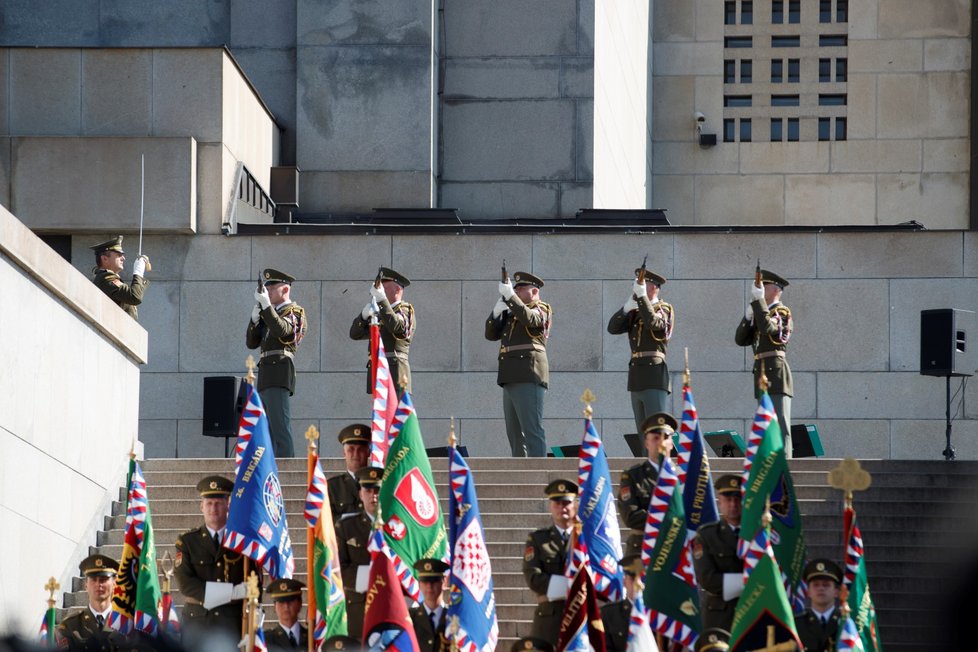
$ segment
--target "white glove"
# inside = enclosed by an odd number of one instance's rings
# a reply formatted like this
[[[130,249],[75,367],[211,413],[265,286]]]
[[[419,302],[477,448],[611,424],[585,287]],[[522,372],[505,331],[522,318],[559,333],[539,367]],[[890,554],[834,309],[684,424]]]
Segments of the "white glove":
[[[251,317],[251,323],[258,324],[260,317],[260,308],[257,303],[256,303],[252,310]]]
[[[763,286],[759,288],[757,285],[752,283],[750,290],[752,299],[760,301],[763,306],[764,298],[764,290]]]
[[[637,281],[633,284],[632,292],[635,297],[640,298],[647,297],[647,291],[645,282],[641,283]]]
[[[743,573],[724,573],[722,577],[722,596],[725,601],[729,601],[738,597],[742,594],[744,586]]]
[[[623,312],[627,314],[632,311],[638,309],[638,304],[635,299],[630,297],[623,306]]]
[[[228,583],[214,582],[208,581],[205,585],[205,591],[203,603],[204,608],[209,610],[228,603],[233,599],[232,597],[235,587]]]
[[[254,296],[257,302],[261,309],[265,309],[271,307],[270,299],[266,288],[263,285],[260,290],[256,290]]]
[[[136,258],[133,264],[133,274],[137,276],[144,276],[148,257],[144,256],[140,256]]]
[[[370,294],[373,299],[379,304],[386,299],[386,294],[382,286],[378,288],[371,284],[370,289]]]
[[[748,303],[746,308],[745,315],[745,319],[749,321],[753,318],[753,313],[752,304]]]
[[[505,282],[500,282],[498,288],[499,293],[503,299],[507,301],[513,297],[515,293],[513,286],[509,280]]]
[[[555,600],[566,599],[570,586],[570,582],[565,576],[559,575],[551,575],[550,579],[548,583],[547,596],[548,600]]]
[[[507,308],[505,301],[500,297],[497,301],[492,310],[492,314],[493,318],[498,318]]]
[[[370,565],[359,565],[357,568],[354,590],[361,593],[366,592],[369,582],[369,577]]]
[[[361,318],[366,321],[376,312],[375,305],[373,301],[366,304],[361,312]]]
[[[247,596],[247,585],[243,582],[234,585],[230,596],[231,600],[244,600]]]

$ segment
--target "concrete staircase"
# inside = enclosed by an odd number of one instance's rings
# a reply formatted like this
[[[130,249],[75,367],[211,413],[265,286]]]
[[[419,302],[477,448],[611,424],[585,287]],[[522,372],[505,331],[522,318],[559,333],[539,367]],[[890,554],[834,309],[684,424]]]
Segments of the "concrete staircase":
[[[855,503],[865,543],[870,585],[879,616],[881,635],[887,650],[931,650],[943,632],[943,606],[938,597],[954,576],[954,543],[971,542],[978,495],[978,464],[966,462],[869,461],[862,464],[873,476],[872,488],[856,495]],[[530,621],[535,597],[526,587],[520,570],[527,532],[549,524],[548,509],[541,489],[553,478],[576,478],[576,459],[519,460],[496,458],[471,458],[469,462],[473,470],[492,561],[501,639],[500,650],[507,650],[511,641],[530,632]],[[179,534],[202,523],[194,486],[201,476],[218,472],[232,477],[233,461],[222,459],[156,459],[143,462],[159,555],[170,549]],[[792,460],[791,468],[801,506],[810,556],[826,556],[842,562],[842,495],[827,485],[827,474],[839,460]],[[296,577],[304,578],[307,563],[302,510],[306,487],[305,460],[279,461],[280,478],[285,496],[297,565]],[[92,549],[118,559],[121,554],[124,519],[124,501],[117,503]],[[432,462],[443,511],[447,508],[447,461],[435,458]],[[82,582],[76,578],[72,592],[65,594],[64,606],[69,609],[87,604]],[[742,459],[712,460],[713,474],[740,471]],[[621,470],[637,462],[633,459],[610,459],[613,480],[616,484]],[[342,470],[341,459],[322,460],[327,476]],[[267,619],[274,619],[274,610],[266,604]],[[175,590],[174,601],[182,605],[181,595]]]

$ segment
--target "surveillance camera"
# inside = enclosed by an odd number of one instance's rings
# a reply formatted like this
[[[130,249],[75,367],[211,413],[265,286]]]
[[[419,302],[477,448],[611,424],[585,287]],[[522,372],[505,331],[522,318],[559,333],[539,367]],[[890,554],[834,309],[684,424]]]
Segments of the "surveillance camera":
[[[698,111],[694,113],[694,118],[697,123],[701,123],[705,122],[706,116],[701,112]]]

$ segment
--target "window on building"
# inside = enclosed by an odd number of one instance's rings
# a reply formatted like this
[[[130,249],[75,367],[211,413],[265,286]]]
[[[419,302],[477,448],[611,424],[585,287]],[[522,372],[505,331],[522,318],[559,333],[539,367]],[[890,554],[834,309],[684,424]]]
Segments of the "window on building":
[[[847,119],[844,117],[836,117],[835,120],[835,140],[839,141],[843,141],[847,139]]]
[[[771,36],[771,44],[773,48],[800,47],[800,36]]]
[[[740,83],[752,83],[752,61],[748,59],[746,60],[740,60]]]
[[[784,4],[783,0],[772,0],[772,18],[771,20],[772,24],[784,24]]]
[[[826,117],[818,118],[818,141],[830,141],[830,118]]]
[[[836,73],[835,82],[847,82],[847,58],[837,58],[836,61]]]
[[[736,60],[724,60],[724,83],[736,83]]]
[[[788,7],[788,22],[794,24],[800,23],[800,0],[789,0]]]
[[[821,35],[819,38],[819,46],[823,47],[847,46],[847,35]]]
[[[751,127],[751,119],[742,118],[740,121],[740,142],[752,142]]]
[[[724,107],[736,108],[737,107],[748,107],[752,106],[752,97],[749,95],[724,95]]]
[[[842,23],[846,23],[848,20],[848,0],[836,0],[837,4],[836,15],[836,22]]]
[[[798,95],[771,95],[771,106],[783,107],[790,106],[800,106],[800,99]]]
[[[736,24],[736,1],[729,0],[724,3],[724,25],[732,25]]]
[[[800,59],[788,59],[788,83],[798,83],[800,79]]]
[[[752,38],[748,36],[749,37],[726,37],[724,40],[724,48],[752,48]]]
[[[728,118],[723,120],[723,138],[724,142],[735,142],[735,123],[736,123],[735,119]]]
[[[782,124],[783,120],[780,118],[772,118],[770,128],[770,142],[780,142],[783,140],[782,129]]]
[[[741,24],[753,24],[753,4],[752,0],[742,0],[741,5]]]
[[[832,0],[820,0],[819,5],[819,23],[830,23],[832,20]]]
[[[781,83],[783,80],[783,61],[780,59],[771,59],[771,83]]]
[[[819,94],[818,102],[820,106],[845,106],[847,103],[845,94]]]
[[[831,81],[831,59],[827,58],[819,58],[819,82],[823,83]]]
[[[787,142],[798,142],[800,133],[799,122],[799,118],[789,118],[787,121]]]

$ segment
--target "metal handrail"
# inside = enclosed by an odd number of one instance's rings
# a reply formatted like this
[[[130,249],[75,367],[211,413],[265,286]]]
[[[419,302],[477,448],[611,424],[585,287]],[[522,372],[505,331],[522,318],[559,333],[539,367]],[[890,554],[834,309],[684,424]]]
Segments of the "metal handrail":
[[[226,235],[231,235],[237,233],[237,205],[239,201],[244,202],[259,211],[270,216],[273,220],[276,213],[276,204],[265,191],[255,177],[240,160],[237,164],[226,207],[225,218],[222,225],[222,232]]]

